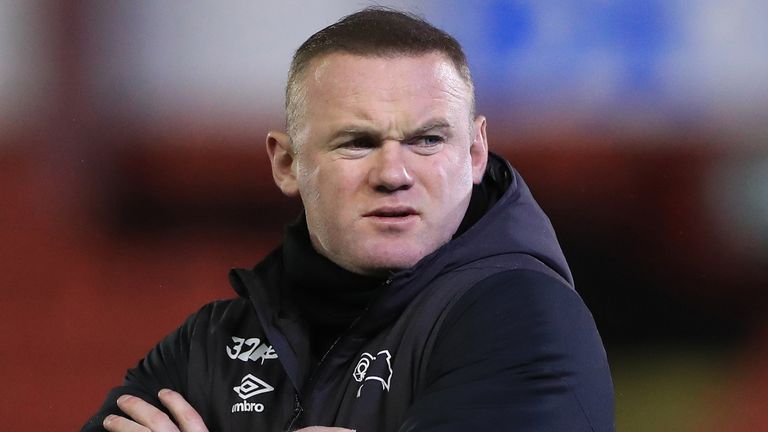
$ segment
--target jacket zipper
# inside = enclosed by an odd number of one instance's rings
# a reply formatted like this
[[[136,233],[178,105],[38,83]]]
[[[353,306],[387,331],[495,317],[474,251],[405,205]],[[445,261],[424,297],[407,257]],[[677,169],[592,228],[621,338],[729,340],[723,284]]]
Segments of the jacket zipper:
[[[321,358],[314,370],[308,381],[308,386],[309,391],[308,394],[312,393],[314,389],[314,383],[323,363],[328,356],[344,335],[346,331],[337,337]],[[298,393],[295,393],[294,409],[294,413],[285,430],[291,432],[294,425],[304,410],[300,403]],[[347,330],[348,331],[358,322],[360,318],[369,309],[366,307],[359,317],[354,320]],[[387,278],[382,284],[382,289],[388,287],[392,284],[392,278]]]
[[[288,423],[284,429],[287,432],[293,431],[294,425],[304,410],[302,409],[297,391],[294,395],[294,407],[293,414]]]

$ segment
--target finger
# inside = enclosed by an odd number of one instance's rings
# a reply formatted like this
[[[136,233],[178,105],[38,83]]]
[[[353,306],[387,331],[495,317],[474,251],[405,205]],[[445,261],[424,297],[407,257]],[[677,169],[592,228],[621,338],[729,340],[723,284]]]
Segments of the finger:
[[[178,428],[164,412],[145,401],[137,397],[129,395],[123,395],[117,399],[117,406],[135,422],[145,427],[152,432],[179,432]]]
[[[179,426],[181,432],[208,432],[203,420],[196,410],[186,401],[182,395],[174,391],[167,389],[163,389],[157,394],[163,405],[168,409]]]
[[[149,432],[149,429],[129,419],[115,415],[109,415],[104,420],[102,426],[109,432]]]

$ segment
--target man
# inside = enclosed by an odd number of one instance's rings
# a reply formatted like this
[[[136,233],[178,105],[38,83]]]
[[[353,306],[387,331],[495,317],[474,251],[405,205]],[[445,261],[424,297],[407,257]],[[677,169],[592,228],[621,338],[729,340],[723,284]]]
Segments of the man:
[[[271,431],[318,427],[379,431],[468,430],[605,431],[613,429],[613,392],[604,350],[589,312],[573,289],[571,276],[552,229],[518,174],[502,159],[487,152],[486,118],[474,114],[474,91],[465,56],[455,39],[414,16],[374,7],[349,16],[310,37],[295,53],[286,90],[287,132],[269,132],[266,143],[276,184],[287,196],[301,196],[305,214],[286,229],[284,244],[251,270],[234,270],[229,277],[240,298],[208,304],[153,349],[110,395],[102,409],[82,430],[137,431]]]

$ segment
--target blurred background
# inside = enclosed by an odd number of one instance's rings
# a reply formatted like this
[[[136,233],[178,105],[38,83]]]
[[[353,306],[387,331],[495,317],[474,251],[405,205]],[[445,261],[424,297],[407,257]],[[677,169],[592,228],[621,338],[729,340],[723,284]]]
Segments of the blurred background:
[[[283,86],[292,51],[313,32],[370,3],[365,1],[200,2],[0,0],[0,383],[0,414],[6,430],[75,430],[96,410],[105,394],[152,345],[205,302],[234,295],[225,280],[229,267],[253,265],[279,242],[283,224],[299,214],[298,203],[282,197],[273,185],[263,147],[266,130],[282,128]],[[768,431],[768,315],[768,3],[758,0],[430,1],[379,2],[419,13],[457,37],[465,47],[476,79],[480,112],[488,116],[491,149],[507,157],[520,170],[555,225],[581,293],[593,313],[608,350],[617,393],[617,419],[619,431]]]

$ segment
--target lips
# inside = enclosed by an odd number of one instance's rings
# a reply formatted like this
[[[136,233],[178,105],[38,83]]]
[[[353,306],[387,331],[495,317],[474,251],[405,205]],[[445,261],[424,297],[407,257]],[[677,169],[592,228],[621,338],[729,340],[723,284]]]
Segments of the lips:
[[[387,207],[381,207],[373,210],[363,215],[365,217],[390,218],[396,219],[397,218],[402,218],[410,216],[415,216],[419,214],[416,210],[410,207],[406,206],[389,206]]]

